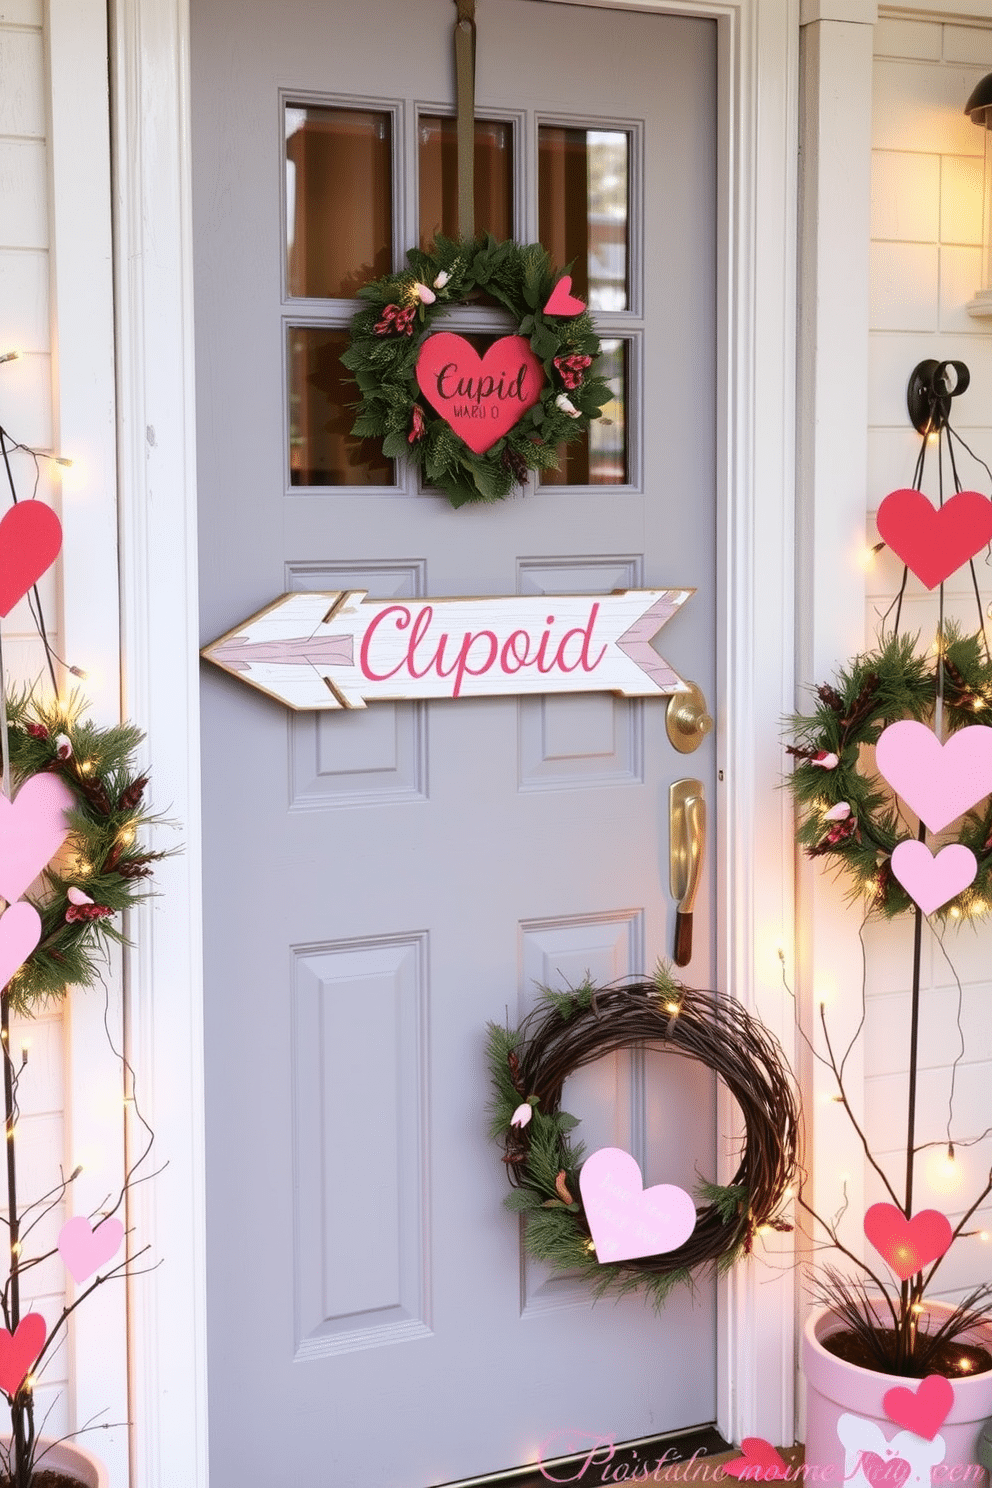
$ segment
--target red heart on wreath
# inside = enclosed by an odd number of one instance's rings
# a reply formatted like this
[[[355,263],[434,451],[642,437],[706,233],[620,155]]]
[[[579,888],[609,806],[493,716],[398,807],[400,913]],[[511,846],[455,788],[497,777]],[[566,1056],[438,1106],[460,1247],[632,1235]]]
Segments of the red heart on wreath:
[[[501,337],[480,357],[468,341],[452,332],[440,332],[428,337],[420,350],[416,370],[418,384],[427,401],[475,453],[483,454],[508,432],[529,408],[539,401],[544,380],[543,368],[524,336]]]
[[[938,509],[918,489],[906,488],[891,492],[883,500],[876,515],[879,535],[925,586],[931,590],[947,578],[992,540],[992,502],[979,492],[969,490],[956,493]]]
[[[563,316],[574,316],[583,312],[587,307],[585,302],[571,293],[572,285],[572,279],[570,275],[566,275],[557,281],[544,307],[544,314]]]

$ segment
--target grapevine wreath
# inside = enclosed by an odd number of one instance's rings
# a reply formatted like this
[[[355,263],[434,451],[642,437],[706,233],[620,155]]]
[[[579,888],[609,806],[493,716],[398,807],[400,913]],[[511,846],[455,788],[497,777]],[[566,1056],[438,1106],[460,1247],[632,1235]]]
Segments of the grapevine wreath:
[[[949,627],[935,654],[919,655],[915,637],[894,635],[873,652],[860,655],[839,672],[835,683],[816,687],[817,706],[811,715],[797,715],[790,723],[797,744],[787,746],[797,765],[788,781],[799,810],[797,840],[811,858],[821,857],[851,879],[853,897],[867,896],[870,909],[889,918],[917,908],[890,868],[891,854],[899,842],[916,838],[916,819],[905,820],[895,798],[875,772],[872,748],[887,725],[902,719],[930,722],[935,710],[938,681],[942,681],[944,727],[949,734],[970,724],[992,725],[992,665],[979,635],[965,636]],[[944,918],[980,917],[992,907],[992,797],[966,815],[954,839],[973,851],[979,868],[973,882],[935,912]]]
[[[621,1294],[643,1287],[659,1307],[674,1285],[691,1280],[692,1269],[709,1263],[722,1271],[751,1249],[758,1228],[791,1229],[778,1215],[798,1170],[799,1115],[792,1080],[779,1046],[765,1028],[731,997],[685,987],[660,968],[654,979],[597,987],[588,982],[569,992],[543,991],[538,1005],[516,1030],[489,1025],[488,1055],[493,1089],[491,1135],[503,1144],[506,1169],[513,1190],[506,1198],[507,1207],[526,1215],[526,1244],[532,1255],[558,1269],[576,1269],[594,1284],[597,1296],[614,1288]],[[585,1156],[583,1146],[571,1138],[578,1119],[561,1109],[562,1088],[569,1074],[605,1055],[647,1043],[697,1061],[720,1076],[741,1109],[745,1131],[739,1166],[728,1186],[700,1180],[696,1194],[701,1203],[693,1233],[677,1250],[632,1260],[598,1263],[580,1198],[579,1173]]]
[[[569,294],[570,280],[558,276],[545,249],[538,244],[521,245],[489,236],[469,244],[438,237],[431,251],[409,250],[408,269],[362,286],[357,295],[368,303],[352,320],[350,346],[340,360],[352,373],[361,393],[353,435],[381,440],[386,458],[406,458],[422,469],[427,483],[442,490],[454,506],[503,498],[533,470],[558,468],[557,447],[581,438],[613,394],[604,379],[592,369],[601,347],[586,308]],[[527,340],[533,368],[533,405],[525,408],[511,428],[479,454],[436,411],[418,383],[418,363],[438,319],[454,307],[476,299],[486,293],[509,312],[516,335]],[[479,393],[480,374],[468,389],[469,396]],[[466,342],[465,356],[479,362]],[[451,386],[467,386],[453,374]]]
[[[42,891],[29,897],[41,916],[42,930],[38,944],[7,987],[12,1007],[19,1011],[48,998],[62,996],[69,985],[90,986],[99,979],[107,943],[125,940],[112,918],[147,894],[151,865],[165,854],[147,851],[138,839],[139,830],[154,819],[143,805],[148,776],[137,772],[132,759],[143,734],[130,724],[101,728],[80,718],[84,704],[76,693],[68,699],[44,704],[29,693],[7,701],[9,751],[14,793],[28,778],[44,772],[56,772],[75,797],[75,809],[70,815],[70,835],[41,877]]]

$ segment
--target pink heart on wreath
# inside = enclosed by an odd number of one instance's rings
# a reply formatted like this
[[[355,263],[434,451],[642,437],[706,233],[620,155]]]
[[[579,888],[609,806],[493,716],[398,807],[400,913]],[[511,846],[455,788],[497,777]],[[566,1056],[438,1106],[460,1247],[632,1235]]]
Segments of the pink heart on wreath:
[[[869,1241],[901,1280],[906,1280],[932,1261],[945,1254],[953,1240],[952,1226],[944,1214],[932,1209],[921,1211],[908,1220],[894,1204],[881,1202],[872,1205],[865,1214],[864,1231]]]
[[[896,1424],[927,1440],[933,1440],[954,1404],[954,1390],[950,1381],[941,1375],[930,1375],[921,1381],[915,1392],[904,1386],[889,1389],[883,1397],[883,1408],[888,1417]]]
[[[20,901],[9,906],[0,917],[0,988],[4,988],[32,953],[41,939],[42,923],[37,910],[28,901]]]
[[[929,590],[936,587],[974,556],[992,540],[992,502],[978,491],[961,491],[949,498],[941,508],[935,508],[926,496],[916,489],[906,488],[889,493],[878,508],[877,521],[879,535]]]
[[[49,863],[70,831],[65,814],[75,808],[75,800],[68,786],[56,774],[44,773],[30,777],[22,786],[12,803],[0,793],[0,896],[11,902],[19,899],[30,884]]]
[[[876,744],[876,765],[883,777],[932,832],[938,832],[992,792],[992,728],[981,725],[970,725],[956,731],[943,744],[933,730],[920,722],[904,719],[884,728]]]
[[[892,873],[924,914],[930,915],[973,882],[977,874],[978,866],[974,853],[963,844],[950,844],[933,856],[924,843],[914,840],[906,840],[898,843],[891,855],[890,864]]]
[[[467,340],[451,332],[439,332],[425,339],[417,359],[416,376],[421,392],[435,410],[475,454],[483,454],[512,428],[525,412],[539,401],[544,380],[544,370],[524,336],[501,337],[481,357]]]
[[[686,1241],[694,1230],[697,1216],[691,1196],[677,1185],[663,1184],[644,1189],[641,1171],[636,1159],[622,1149],[604,1148],[593,1152],[582,1166],[579,1178],[582,1201],[599,1262],[603,1263],[665,1253],[675,1250]]]
[[[564,275],[556,283],[544,307],[544,314],[560,316],[575,316],[586,310],[586,303],[577,297],[571,294],[572,280],[571,275]]]

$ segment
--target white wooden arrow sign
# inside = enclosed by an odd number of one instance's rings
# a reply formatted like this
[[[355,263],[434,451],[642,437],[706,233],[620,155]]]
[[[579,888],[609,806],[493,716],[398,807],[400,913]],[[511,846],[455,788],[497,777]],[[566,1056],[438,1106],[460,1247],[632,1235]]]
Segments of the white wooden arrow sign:
[[[371,701],[607,691],[629,696],[659,696],[686,690],[686,684],[650,644],[651,638],[693,593],[693,589],[643,589],[598,596],[584,595],[368,601],[366,591],[289,593],[203,649],[202,656],[296,710],[362,708]]]

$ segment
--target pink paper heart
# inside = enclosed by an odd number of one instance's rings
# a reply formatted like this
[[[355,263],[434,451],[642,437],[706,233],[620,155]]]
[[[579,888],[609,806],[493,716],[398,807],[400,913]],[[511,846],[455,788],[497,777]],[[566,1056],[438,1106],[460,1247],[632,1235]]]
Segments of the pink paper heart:
[[[476,454],[482,454],[505,435],[530,407],[539,401],[544,380],[543,368],[524,336],[501,337],[480,357],[472,345],[462,337],[450,332],[439,332],[425,339],[417,359],[416,376],[421,392],[436,411]]]
[[[581,1169],[579,1181],[584,1209],[600,1263],[665,1253],[676,1249],[687,1240],[696,1225],[696,1211],[690,1195],[675,1185],[661,1184],[644,1190],[641,1171],[635,1159],[620,1148],[602,1148],[591,1154]]]
[[[932,1209],[921,1211],[909,1219],[892,1203],[876,1203],[869,1208],[864,1218],[864,1230],[867,1238],[900,1279],[906,1280],[945,1253],[952,1242],[953,1232],[950,1222],[941,1212]]]
[[[572,280],[571,275],[564,275],[556,283],[544,307],[543,314],[561,316],[574,316],[583,312],[587,307],[585,302],[571,294]]]
[[[64,1224],[59,1234],[57,1244],[64,1263],[78,1285],[84,1282],[117,1253],[124,1238],[124,1226],[116,1216],[107,1217],[93,1229],[86,1215],[76,1215]]]
[[[859,1465],[866,1479],[874,1488],[878,1485],[886,1485],[886,1488],[901,1488],[912,1472],[912,1465],[907,1459],[897,1456],[886,1459],[871,1451],[863,1451],[860,1456]]]
[[[969,725],[952,734],[944,745],[930,727],[912,720],[902,720],[887,727],[879,737],[876,747],[876,764],[881,774],[932,832],[938,832],[992,792],[992,728],[981,725]]]
[[[770,1481],[788,1478],[788,1465],[777,1450],[765,1439],[754,1437],[742,1438],[742,1456],[723,1465],[722,1472],[735,1478],[755,1481]]]
[[[962,844],[952,844],[945,847],[934,857],[924,843],[912,839],[897,844],[890,859],[892,873],[924,914],[929,915],[971,884],[977,875],[977,861],[973,852]]]
[[[26,500],[11,507],[0,521],[0,616],[5,617],[53,563],[61,548],[62,530],[57,513],[40,501]]]
[[[876,520],[880,536],[930,590],[946,579],[992,540],[992,502],[978,491],[961,491],[952,496],[938,509],[917,489],[900,489],[887,494],[879,508]]]
[[[46,1340],[47,1332],[45,1321],[41,1314],[32,1312],[25,1315],[21,1320],[13,1335],[5,1328],[0,1328],[0,1387],[10,1395],[14,1395],[40,1354]]]
[[[70,830],[64,814],[74,808],[75,802],[69,787],[54,773],[46,773],[30,777],[19,790],[12,803],[0,793],[0,896],[11,902],[19,899],[31,883],[48,864],[64,841]]]
[[[954,1390],[950,1381],[939,1375],[930,1375],[921,1381],[916,1391],[901,1386],[888,1390],[883,1397],[883,1408],[890,1419],[896,1424],[927,1440],[933,1440],[954,1404]]]
[[[21,901],[9,906],[0,917],[0,988],[5,988],[11,979],[32,953],[41,938],[42,924],[37,910],[29,902]]]

